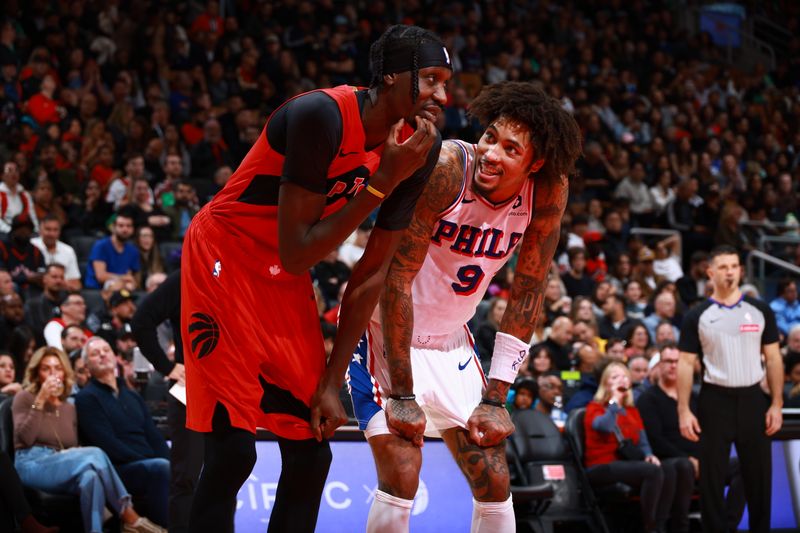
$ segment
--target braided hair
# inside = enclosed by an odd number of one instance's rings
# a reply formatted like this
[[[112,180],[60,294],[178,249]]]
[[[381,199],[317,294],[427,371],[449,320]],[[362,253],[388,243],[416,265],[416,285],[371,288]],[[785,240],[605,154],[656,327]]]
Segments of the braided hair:
[[[416,26],[402,25],[392,25],[370,46],[370,67],[372,74],[369,88],[380,88],[383,84],[383,78],[385,74],[392,74],[384,72],[384,60],[386,47],[402,41],[413,45],[411,65],[412,93],[412,102],[416,103],[419,93],[419,48],[422,43],[431,42],[444,46],[444,42],[433,32]]]
[[[540,88],[528,82],[502,82],[485,87],[470,105],[469,113],[485,127],[501,117],[506,118],[525,125],[531,133],[531,139],[535,149],[534,156],[535,160],[544,159],[545,163],[537,174],[537,179],[560,180],[562,176],[568,176],[573,172],[575,161],[582,151],[580,130],[575,120],[570,113],[563,109],[560,102],[548,95]]]

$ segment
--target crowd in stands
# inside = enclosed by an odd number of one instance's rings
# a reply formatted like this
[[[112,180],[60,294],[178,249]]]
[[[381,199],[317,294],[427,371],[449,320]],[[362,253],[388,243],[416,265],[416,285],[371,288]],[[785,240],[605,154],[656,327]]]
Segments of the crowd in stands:
[[[710,34],[689,35],[665,2],[592,0],[563,4],[549,1],[343,2],[94,2],[79,0],[69,2],[5,2],[0,21],[0,161],[0,394],[13,395],[29,389],[23,378],[35,352],[47,345],[71,355],[77,391],[93,382],[91,368],[80,355],[88,339],[101,336],[116,353],[122,388],[143,391],[132,364],[135,345],[128,326],[140,293],[152,291],[180,262],[180,242],[195,212],[222,188],[261,131],[268,115],[287,98],[311,89],[342,84],[366,85],[369,81],[368,46],[390,23],[407,22],[436,30],[446,41],[455,72],[438,126],[444,137],[476,141],[482,129],[468,114],[470,102],[484,84],[508,80],[538,82],[573,114],[582,128],[585,154],[570,181],[569,203],[540,321],[532,338],[530,356],[509,403],[517,409],[538,408],[560,422],[568,411],[590,403],[611,360],[629,369],[635,399],[644,398],[664,371],[664,348],[679,339],[682,315],[711,291],[705,275],[709,248],[731,243],[744,255],[759,248],[800,266],[800,248],[795,244],[768,244],[763,236],[800,236],[800,30],[797,4],[781,1],[760,7],[795,34],[772,71],[759,66],[749,73],[727,64]],[[372,226],[366,222],[348,241],[313,269],[327,349],[332,346],[339,302],[351,270],[363,251]],[[794,278],[780,281],[770,300],[785,341],[787,405],[800,406],[800,303]],[[513,262],[494,280],[471,326],[482,363],[487,367],[513,277]],[[651,436],[652,453],[665,458]],[[761,298],[755,285],[744,291]],[[123,461],[106,449],[116,466]]]

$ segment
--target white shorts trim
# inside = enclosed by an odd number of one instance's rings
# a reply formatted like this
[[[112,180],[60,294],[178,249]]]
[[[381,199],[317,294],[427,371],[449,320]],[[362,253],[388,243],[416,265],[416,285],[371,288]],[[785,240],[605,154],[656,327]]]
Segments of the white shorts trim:
[[[448,344],[447,349],[429,349],[412,346],[410,351],[416,401],[425,413],[426,421],[425,437],[440,437],[444,430],[455,427],[466,428],[467,422],[475,408],[479,404],[486,382],[469,333],[465,328],[454,335],[453,342]],[[381,402],[382,410],[377,412],[368,422],[365,432],[367,440],[373,436],[390,433],[385,419],[385,403]],[[386,360],[376,362],[381,366]],[[370,340],[376,340],[374,333]],[[388,379],[388,371],[383,375]],[[382,346],[378,353],[383,352]]]

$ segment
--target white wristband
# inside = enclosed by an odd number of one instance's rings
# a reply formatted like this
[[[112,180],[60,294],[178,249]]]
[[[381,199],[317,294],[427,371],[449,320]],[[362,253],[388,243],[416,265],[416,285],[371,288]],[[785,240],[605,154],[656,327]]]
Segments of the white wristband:
[[[495,338],[495,343],[490,367],[489,378],[509,383],[514,382],[520,369],[528,354],[529,347],[528,344],[509,334],[498,332]]]

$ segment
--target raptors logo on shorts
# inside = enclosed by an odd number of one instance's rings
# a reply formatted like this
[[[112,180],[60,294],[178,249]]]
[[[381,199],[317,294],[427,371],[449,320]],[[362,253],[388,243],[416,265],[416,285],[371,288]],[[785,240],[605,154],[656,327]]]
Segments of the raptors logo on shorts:
[[[195,313],[191,315],[192,321],[189,326],[188,330],[192,338],[191,345],[192,352],[198,360],[208,355],[216,348],[219,338],[220,330],[218,324],[211,316],[201,313]]]

